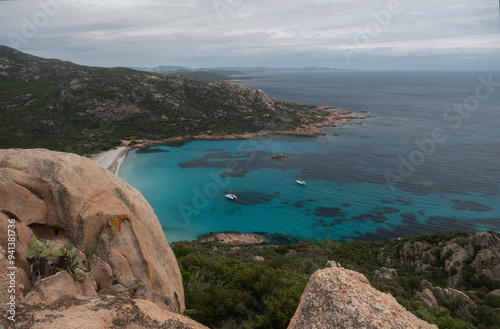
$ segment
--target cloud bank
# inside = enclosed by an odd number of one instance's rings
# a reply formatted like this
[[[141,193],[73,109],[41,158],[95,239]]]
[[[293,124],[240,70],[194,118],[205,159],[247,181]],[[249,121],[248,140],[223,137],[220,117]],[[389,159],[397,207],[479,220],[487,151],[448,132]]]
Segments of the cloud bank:
[[[222,66],[273,66],[288,67],[319,66],[366,69],[500,69],[500,30],[498,2],[489,0],[463,3],[450,0],[435,1],[385,0],[293,0],[287,1],[237,0],[15,0],[0,2],[0,43],[40,56],[60,58],[87,65],[106,66],[139,66],[176,65],[195,67]]]

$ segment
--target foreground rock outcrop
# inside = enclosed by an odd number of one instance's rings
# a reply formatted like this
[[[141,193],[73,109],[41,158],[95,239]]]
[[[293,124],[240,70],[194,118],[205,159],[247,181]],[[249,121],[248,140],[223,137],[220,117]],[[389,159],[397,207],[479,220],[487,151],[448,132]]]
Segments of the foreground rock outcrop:
[[[437,328],[436,326],[419,319],[402,306],[390,295],[379,291],[373,288],[365,276],[357,272],[337,267],[317,271],[311,277],[302,296],[300,304],[287,329],[297,329],[344,328],[348,329],[355,328],[385,328],[390,329],[429,328]]]
[[[27,302],[34,305],[41,302],[47,305],[67,295],[95,296],[100,295],[114,295],[147,300],[166,310],[184,311],[184,296],[180,272],[174,255],[167,242],[161,226],[151,207],[139,192],[91,160],[77,155],[39,149],[25,150],[0,150],[0,232],[7,232],[9,221],[15,220],[15,233],[16,297],[18,302]],[[86,270],[72,275],[60,274],[45,278],[33,285],[32,261],[26,258],[26,254],[31,245],[31,238],[55,241],[59,244],[69,242],[86,254],[80,253]],[[1,234],[0,239],[2,271],[7,267],[8,234]],[[5,304],[7,283],[3,274],[0,286],[2,308]],[[74,280],[79,275],[84,281]]]
[[[108,328],[127,328],[131,329],[144,328],[208,329],[204,326],[179,314],[158,309],[156,305],[148,301],[142,300],[133,300],[125,297],[103,296],[90,298],[70,296],[66,296],[49,305],[22,305],[17,309],[16,324],[17,328],[44,329],[48,328],[53,329]]]

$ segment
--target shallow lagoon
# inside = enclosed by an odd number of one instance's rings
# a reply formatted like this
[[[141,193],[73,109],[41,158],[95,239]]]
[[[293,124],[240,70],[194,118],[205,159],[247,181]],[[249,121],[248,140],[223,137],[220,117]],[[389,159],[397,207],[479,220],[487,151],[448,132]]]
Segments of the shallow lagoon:
[[[192,240],[208,232],[227,231],[282,233],[313,240],[335,239],[339,240],[384,239],[439,230],[469,229],[473,230],[500,229],[500,214],[499,177],[500,149],[498,128],[500,121],[500,97],[496,93],[456,129],[443,119],[443,113],[466,98],[477,83],[477,76],[484,73],[415,73],[413,77],[398,73],[364,72],[340,72],[302,75],[292,74],[285,79],[252,82],[249,87],[262,89],[273,98],[326,105],[340,105],[345,109],[368,111],[377,117],[364,120],[364,125],[359,125],[326,128],[327,135],[318,137],[268,136],[251,140],[191,141],[183,144],[159,146],[130,152],[120,171],[120,176],[143,193],[154,209],[169,241]],[[442,138],[430,144],[434,129],[443,129]],[[224,194],[229,189],[239,197],[236,202],[225,199]],[[416,158],[419,145],[425,145],[429,154],[422,152],[423,157]],[[307,187],[295,183],[298,173],[307,181]],[[287,159],[270,159],[274,153],[286,153]],[[391,174],[403,179],[392,185]]]

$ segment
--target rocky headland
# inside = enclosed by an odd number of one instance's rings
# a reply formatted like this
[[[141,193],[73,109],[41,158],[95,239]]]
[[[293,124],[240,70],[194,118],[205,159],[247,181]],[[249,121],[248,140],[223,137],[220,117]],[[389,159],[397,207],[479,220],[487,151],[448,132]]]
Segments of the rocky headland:
[[[141,140],[137,141],[132,145],[129,140],[122,140],[120,146],[94,155],[91,158],[113,173],[117,175],[121,165],[124,161],[129,151],[135,148],[142,148],[174,142],[189,140],[221,140],[248,139],[260,136],[277,135],[317,136],[325,135],[325,131],[320,128],[331,126],[335,126],[349,124],[362,124],[361,120],[371,116],[357,115],[351,111],[339,110],[329,112],[322,122],[305,124],[290,130],[262,130],[257,132],[249,133],[217,134],[209,133],[194,135],[185,135],[168,138],[151,140]],[[273,159],[281,159],[289,157],[280,153],[272,156]],[[317,109],[327,111],[329,107],[318,106]]]
[[[237,139],[273,134],[288,134],[312,136],[325,134],[320,127],[342,124],[355,124],[365,117],[341,110],[335,111],[329,107],[299,104],[271,99],[261,90],[255,90],[228,82],[209,82],[178,75],[164,75],[123,68],[108,68],[88,67],[55,59],[46,59],[34,56],[0,45],[0,82],[6,97],[0,98],[0,107],[9,111],[0,111],[0,121],[9,123],[0,136],[0,148],[32,148],[39,147],[80,154],[93,154],[127,144],[139,145],[189,139]]]

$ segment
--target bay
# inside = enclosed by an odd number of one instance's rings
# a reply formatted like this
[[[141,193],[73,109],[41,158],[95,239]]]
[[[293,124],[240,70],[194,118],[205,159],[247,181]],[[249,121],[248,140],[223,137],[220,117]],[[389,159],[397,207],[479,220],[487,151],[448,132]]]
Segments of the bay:
[[[119,173],[120,177],[141,191],[155,211],[169,241],[191,240],[210,232],[227,231],[280,233],[316,241],[328,239],[345,240],[377,240],[443,230],[500,230],[500,139],[498,128],[500,121],[500,90],[488,90],[481,81],[500,80],[500,72],[432,72],[331,71],[323,72],[279,73],[280,79],[257,79],[242,84],[265,92],[272,98],[303,103],[331,106],[354,111],[367,111],[375,117],[363,120],[364,124],[325,128],[326,135],[317,137],[281,136],[266,136],[249,140],[191,141],[175,145],[165,145],[130,152]],[[239,197],[236,202],[226,199],[223,194],[230,190]],[[284,153],[289,157],[283,159],[272,159],[271,154]],[[295,182],[299,174],[308,186],[301,186]]]

